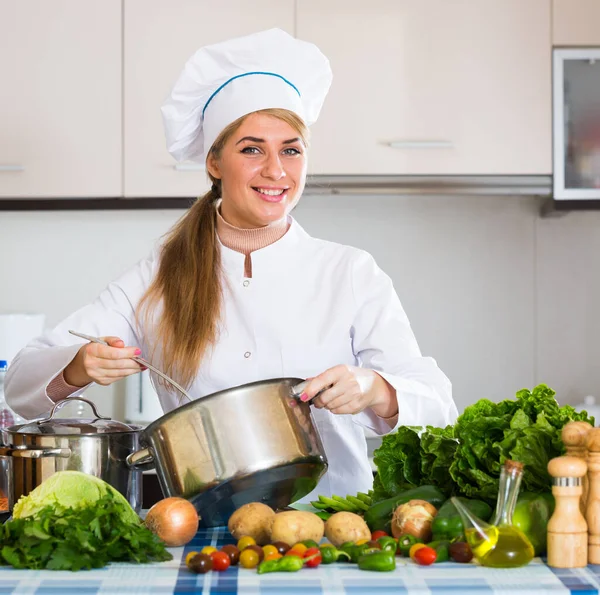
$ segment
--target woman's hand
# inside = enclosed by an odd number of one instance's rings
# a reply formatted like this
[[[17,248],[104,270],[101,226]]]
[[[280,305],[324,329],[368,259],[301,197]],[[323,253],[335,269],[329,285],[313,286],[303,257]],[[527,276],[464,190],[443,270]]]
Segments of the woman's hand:
[[[345,365],[338,365],[309,380],[301,400],[306,401],[311,399],[322,390],[325,391],[311,402],[316,408],[325,408],[336,414],[356,414],[370,407],[376,415],[385,418],[392,417],[398,413],[398,409],[395,389],[381,376],[374,371],[369,369]]]
[[[63,373],[65,381],[72,386],[82,387],[92,382],[107,386],[123,378],[147,369],[130,358],[141,355],[141,349],[134,347],[126,347],[123,341],[117,337],[101,337],[110,345],[106,346],[96,343],[88,343],[82,346],[73,360],[68,364]]]

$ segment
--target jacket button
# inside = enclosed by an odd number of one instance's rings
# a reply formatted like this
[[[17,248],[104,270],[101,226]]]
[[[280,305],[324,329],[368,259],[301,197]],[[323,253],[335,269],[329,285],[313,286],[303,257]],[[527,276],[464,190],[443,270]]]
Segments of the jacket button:
[[[251,352],[247,351],[249,352],[245,352],[244,355],[245,358],[249,358],[251,356]]]
[[[244,288],[245,287],[248,287],[250,283],[250,281],[249,280],[245,280],[243,283]]]

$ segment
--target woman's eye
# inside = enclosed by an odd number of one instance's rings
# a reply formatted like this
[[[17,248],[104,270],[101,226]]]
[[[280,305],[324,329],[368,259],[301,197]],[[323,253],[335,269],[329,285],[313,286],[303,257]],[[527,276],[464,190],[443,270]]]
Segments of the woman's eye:
[[[258,148],[256,147],[246,147],[240,152],[247,154],[255,154],[259,152]]]
[[[301,151],[296,148],[291,147],[284,150],[284,153],[288,155],[300,155],[301,153]]]

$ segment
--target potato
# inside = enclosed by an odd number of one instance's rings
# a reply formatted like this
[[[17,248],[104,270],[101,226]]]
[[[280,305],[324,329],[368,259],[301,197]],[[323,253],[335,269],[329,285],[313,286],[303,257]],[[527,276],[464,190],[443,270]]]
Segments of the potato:
[[[318,542],[323,538],[324,530],[324,523],[322,519],[311,512],[303,511],[286,511],[275,514],[271,530],[271,542],[281,541],[291,546],[301,541],[310,539]]]
[[[235,511],[230,518],[228,522],[228,528],[233,537],[238,540],[243,536],[248,536],[253,537],[258,545],[266,545],[270,542],[271,527],[275,513],[269,506],[259,502],[252,502],[244,505]]]
[[[358,515],[350,512],[337,512],[330,517],[325,524],[325,534],[327,538],[335,547],[339,547],[344,543],[348,541],[355,542],[364,539],[368,540],[371,539],[371,533],[364,519]]]

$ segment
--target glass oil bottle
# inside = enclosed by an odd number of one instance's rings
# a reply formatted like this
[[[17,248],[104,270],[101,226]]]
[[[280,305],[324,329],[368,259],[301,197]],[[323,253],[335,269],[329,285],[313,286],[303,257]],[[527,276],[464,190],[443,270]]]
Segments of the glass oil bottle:
[[[523,464],[515,461],[507,460],[501,471],[498,496],[495,517],[492,523],[488,524],[475,516],[456,498],[451,499],[462,518],[465,531],[465,537],[471,548],[475,559],[483,566],[499,568],[509,568],[523,566],[529,563],[534,557],[534,549],[531,543],[524,533],[512,524],[512,516],[516,504],[523,472]]]

